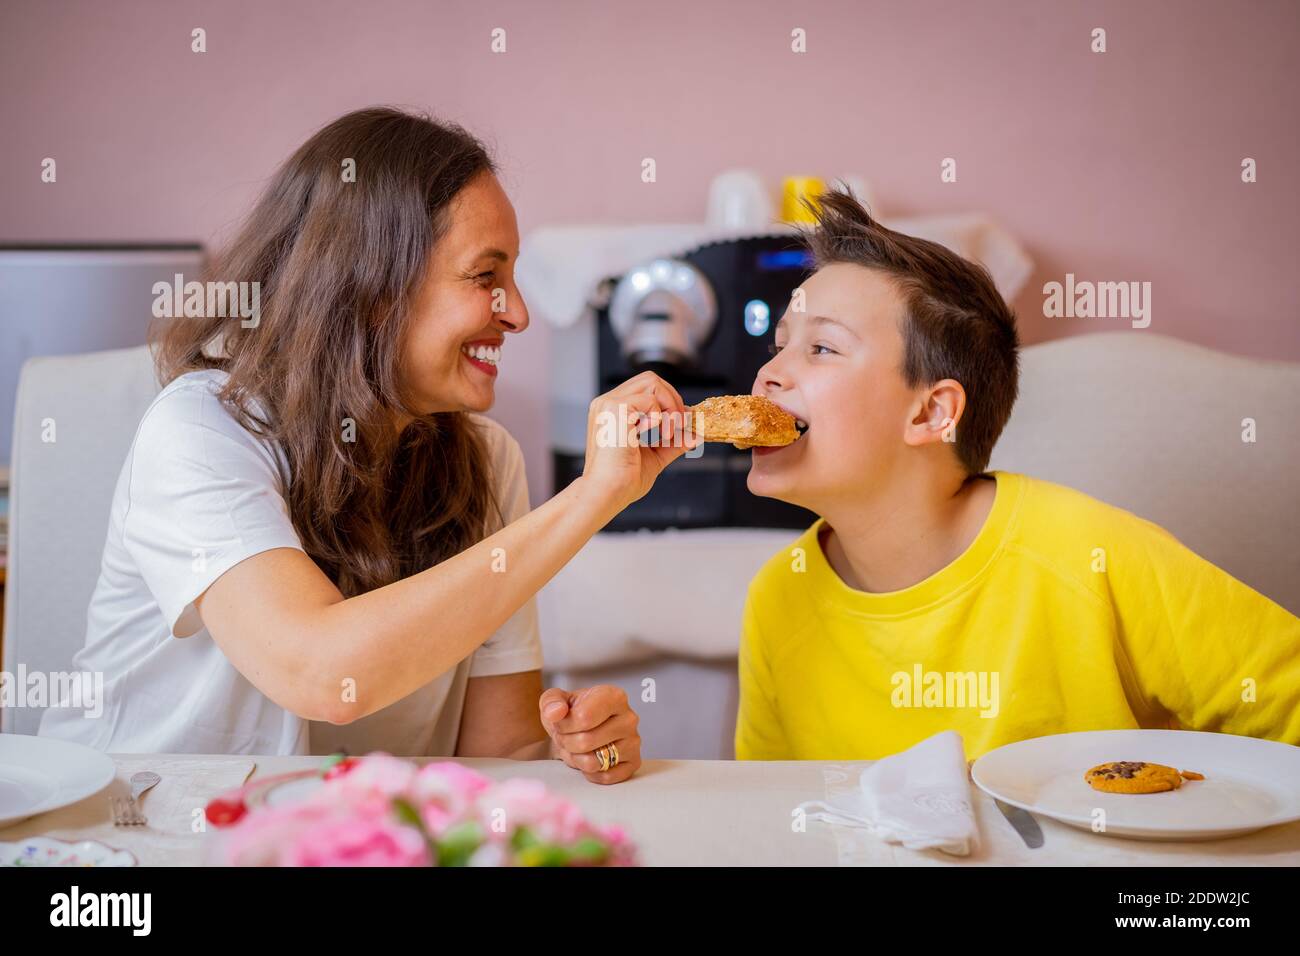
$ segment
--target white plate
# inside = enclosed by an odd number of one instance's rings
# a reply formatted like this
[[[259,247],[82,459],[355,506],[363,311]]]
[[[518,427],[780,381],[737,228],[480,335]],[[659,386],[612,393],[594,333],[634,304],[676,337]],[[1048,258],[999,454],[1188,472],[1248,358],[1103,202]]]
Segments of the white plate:
[[[0,828],[35,815],[75,803],[99,792],[110,784],[117,772],[113,761],[104,754],[86,746],[54,738],[0,733]]]
[[[1260,739],[1223,734],[1166,730],[1122,730],[1069,733],[1020,741],[992,750],[973,763],[972,778],[983,791],[1004,802],[1070,825],[1092,830],[1097,809],[1104,810],[1104,834],[1155,840],[1206,840],[1238,835],[1300,819],[1300,747]],[[1084,780],[1085,771],[1098,764],[1119,760],[1152,762],[1205,774],[1205,781],[1185,781],[1178,790],[1160,793],[1131,795],[1096,792]]]

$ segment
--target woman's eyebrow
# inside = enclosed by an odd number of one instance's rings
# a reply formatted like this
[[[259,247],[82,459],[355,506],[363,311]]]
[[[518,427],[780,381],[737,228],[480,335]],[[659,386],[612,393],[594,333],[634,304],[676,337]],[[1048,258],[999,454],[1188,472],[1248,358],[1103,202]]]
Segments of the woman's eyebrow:
[[[508,261],[510,257],[506,252],[496,248],[485,248],[473,256],[469,261],[478,261],[485,258],[489,258],[503,262]]]

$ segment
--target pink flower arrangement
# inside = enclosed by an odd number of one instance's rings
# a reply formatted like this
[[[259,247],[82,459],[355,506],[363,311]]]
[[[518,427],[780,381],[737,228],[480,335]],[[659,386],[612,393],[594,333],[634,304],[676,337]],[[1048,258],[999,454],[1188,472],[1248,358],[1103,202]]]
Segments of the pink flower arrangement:
[[[213,853],[215,863],[239,866],[599,866],[635,865],[635,848],[621,828],[597,826],[587,821],[576,805],[548,790],[540,781],[516,778],[498,782],[452,761],[418,766],[382,752],[327,764],[321,784],[297,802],[244,808],[240,796],[221,798],[209,805],[208,819],[220,828]]]

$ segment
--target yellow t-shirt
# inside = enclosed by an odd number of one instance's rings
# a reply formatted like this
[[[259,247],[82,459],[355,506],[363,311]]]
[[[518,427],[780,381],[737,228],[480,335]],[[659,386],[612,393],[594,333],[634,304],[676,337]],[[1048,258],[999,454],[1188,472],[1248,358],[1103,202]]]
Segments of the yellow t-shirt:
[[[1169,727],[1229,733],[1300,743],[1300,619],[1195,554],[1158,526],[1063,486],[998,471],[994,505],[975,541],[954,562],[914,586],[888,593],[867,593],[847,586],[828,563],[820,543],[821,519],[763,566],[748,590],[739,663],[740,703],[735,742],[737,759],[874,759],[898,752],[944,729],[961,732],[969,759],[1018,739],[1082,730]]]

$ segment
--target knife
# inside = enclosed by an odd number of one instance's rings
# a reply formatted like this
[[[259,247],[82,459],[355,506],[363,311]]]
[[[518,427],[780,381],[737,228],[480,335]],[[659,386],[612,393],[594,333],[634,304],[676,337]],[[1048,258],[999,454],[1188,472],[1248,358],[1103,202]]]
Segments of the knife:
[[[1020,836],[1028,848],[1038,848],[1043,845],[1044,839],[1040,826],[1032,815],[1023,809],[1009,805],[995,798],[994,802],[1001,813]]]

